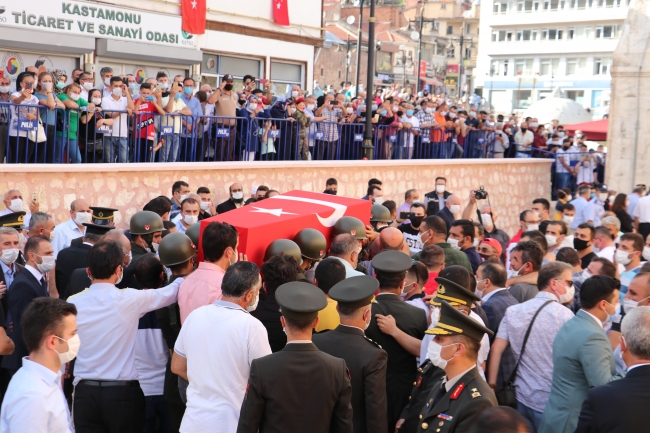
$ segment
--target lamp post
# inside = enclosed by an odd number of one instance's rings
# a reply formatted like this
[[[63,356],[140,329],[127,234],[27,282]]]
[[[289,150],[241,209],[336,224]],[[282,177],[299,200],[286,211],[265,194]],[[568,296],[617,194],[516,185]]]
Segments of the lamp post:
[[[450,50],[454,48],[453,44],[455,43],[459,44],[460,53],[459,56],[459,70],[458,85],[457,98],[461,97],[462,82],[463,76],[463,62],[466,57],[463,50],[463,45],[469,42],[469,49],[471,50],[473,47],[473,38],[464,35],[464,23],[463,25],[460,36],[456,38],[451,37],[447,46],[447,49]]]
[[[489,74],[490,78],[490,92],[488,100],[489,107],[490,112],[492,112],[492,108],[491,103],[492,102],[491,98],[492,96],[493,82],[494,68],[492,67],[491,66]]]
[[[418,45],[417,52],[417,68],[416,95],[419,93],[420,89],[421,59],[422,61],[422,35],[424,23],[431,23],[431,27],[433,30],[435,19],[424,19],[423,15],[423,11],[424,7],[421,7],[419,17],[417,20],[409,20],[408,25],[404,30],[413,32],[411,34],[412,39],[417,33]],[[418,27],[417,32],[413,31],[412,23],[417,24]],[[435,44],[435,38],[434,41]]]
[[[365,0],[361,0],[360,3],[359,21],[358,25],[357,46],[356,75],[355,90],[357,97],[359,93],[360,77],[361,53],[362,33],[363,9]],[[367,46],[370,47],[370,45]]]
[[[374,146],[372,140],[372,111],[373,93],[375,70],[375,0],[369,0],[370,4],[369,26],[368,35],[368,51],[367,74],[366,99],[366,114],[365,125],[364,142],[363,146],[365,157],[370,160],[373,160]]]
[[[347,84],[349,80],[349,68],[351,61],[351,53],[355,51],[357,48],[355,45],[350,43],[350,38],[348,34],[347,38],[346,47],[346,66],[345,83]],[[358,73],[359,63],[357,63],[357,75]]]

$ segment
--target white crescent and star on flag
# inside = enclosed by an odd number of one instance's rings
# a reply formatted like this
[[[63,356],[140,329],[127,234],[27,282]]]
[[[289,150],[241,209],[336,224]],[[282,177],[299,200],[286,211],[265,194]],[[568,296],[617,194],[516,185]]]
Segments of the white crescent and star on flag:
[[[276,5],[277,9],[281,9],[281,6],[282,0],[276,0]]]
[[[334,209],[334,212],[328,217],[322,217],[316,213],[316,216],[321,224],[325,227],[333,227],[340,218],[344,216],[347,209],[347,206],[322,200],[301,197],[281,195],[277,195],[265,201],[269,204],[269,200],[285,200],[296,201],[320,205]],[[295,213],[283,212],[282,208],[266,209],[252,206],[254,210],[250,211],[253,213],[266,213],[274,215],[278,217],[282,215],[299,215]]]
[[[197,2],[198,1],[194,0],[190,3],[192,4],[192,8],[195,9],[196,9],[197,3]]]
[[[279,217],[282,215],[297,215],[299,214],[288,212],[283,212],[281,208],[279,209],[267,209],[255,207],[252,208],[256,209],[250,212],[255,213],[266,213],[274,215]]]

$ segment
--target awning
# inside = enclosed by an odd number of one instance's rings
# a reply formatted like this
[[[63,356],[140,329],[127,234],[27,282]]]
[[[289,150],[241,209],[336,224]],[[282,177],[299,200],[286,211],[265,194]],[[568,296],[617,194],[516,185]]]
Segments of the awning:
[[[40,32],[14,27],[0,27],[0,45],[4,47],[20,50],[27,50],[46,53],[80,55],[93,52],[95,48],[95,38],[91,37],[52,32]]]
[[[588,140],[595,141],[607,141],[608,125],[608,119],[596,120],[598,121],[587,122],[569,125],[565,125],[564,128],[567,131],[572,135],[575,134],[575,131],[579,130],[586,135]]]
[[[98,39],[96,55],[100,57],[106,57],[125,60],[145,61],[147,62],[186,65],[201,64],[203,57],[203,53],[201,50],[177,48],[173,47],[163,47],[156,45],[130,42],[107,39]]]

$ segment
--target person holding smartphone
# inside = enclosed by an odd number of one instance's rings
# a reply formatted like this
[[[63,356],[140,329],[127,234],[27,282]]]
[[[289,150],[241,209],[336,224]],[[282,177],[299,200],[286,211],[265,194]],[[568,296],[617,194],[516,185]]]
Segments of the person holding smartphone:
[[[28,139],[28,131],[18,130],[19,122],[29,120],[36,122],[38,118],[38,98],[33,94],[36,78],[34,74],[30,72],[21,72],[16,79],[16,91],[11,95],[10,102],[14,104],[24,105],[26,107],[18,107],[14,105],[10,106],[9,145],[7,160],[8,163],[33,163],[32,159],[35,147],[35,142]]]

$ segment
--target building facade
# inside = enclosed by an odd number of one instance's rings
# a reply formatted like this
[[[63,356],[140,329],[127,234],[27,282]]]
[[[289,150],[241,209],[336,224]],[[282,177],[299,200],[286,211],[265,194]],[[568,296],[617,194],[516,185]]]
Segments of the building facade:
[[[497,113],[507,113],[525,109],[533,103],[548,96],[559,89],[563,96],[574,100],[590,110],[596,119],[604,116],[610,97],[611,79],[610,72],[614,50],[618,43],[622,27],[628,12],[628,0],[487,0],[482,5],[480,24],[480,47],[476,75],[476,84],[483,87],[483,96]]]

